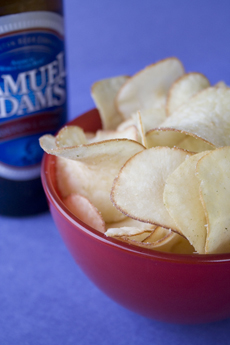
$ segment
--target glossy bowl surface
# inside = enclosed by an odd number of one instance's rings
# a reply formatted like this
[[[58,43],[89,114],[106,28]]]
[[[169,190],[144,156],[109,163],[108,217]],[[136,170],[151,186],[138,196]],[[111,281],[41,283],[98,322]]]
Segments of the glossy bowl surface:
[[[183,255],[164,253],[136,247],[105,236],[85,224],[69,212],[60,199],[55,176],[55,157],[44,154],[41,177],[44,189],[48,200],[51,213],[58,229],[67,247],[77,263],[88,277],[108,296],[123,306],[135,312],[150,318],[162,321],[176,323],[200,323],[216,321],[230,317],[230,254],[210,255]],[[72,121],[71,124],[80,125],[85,131],[95,131],[101,127],[101,122],[97,110],[93,109]]]

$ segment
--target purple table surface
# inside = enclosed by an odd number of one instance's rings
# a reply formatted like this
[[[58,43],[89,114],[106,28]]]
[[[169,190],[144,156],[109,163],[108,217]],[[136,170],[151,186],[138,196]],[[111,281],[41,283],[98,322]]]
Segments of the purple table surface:
[[[111,300],[95,287],[77,266],[68,252],[59,235],[49,212],[37,216],[24,218],[0,217],[0,345],[89,345],[164,344],[177,345],[230,344],[230,320],[225,320],[217,323],[200,325],[183,325],[167,324],[147,319],[123,308]],[[229,62],[230,58],[230,2],[226,0],[219,1],[213,0],[175,1],[163,0],[119,0],[111,2],[87,0],[83,1],[65,0],[66,50],[67,56],[69,120],[94,107],[90,94],[90,87],[94,81],[108,77],[125,74],[131,75],[148,65],[166,57],[175,56],[182,60],[186,70],[200,72],[206,75],[213,84],[223,79],[230,86]]]

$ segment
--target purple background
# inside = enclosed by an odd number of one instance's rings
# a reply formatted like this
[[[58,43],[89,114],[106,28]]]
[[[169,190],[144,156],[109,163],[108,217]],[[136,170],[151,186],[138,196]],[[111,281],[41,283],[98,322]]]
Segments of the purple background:
[[[116,304],[97,289],[79,269],[65,247],[57,231],[50,214],[46,213],[38,216],[19,219],[0,216],[0,345],[7,345],[77,345],[107,345],[144,344],[169,345],[230,344],[230,320],[209,324],[188,326],[160,323],[135,314]],[[91,85],[94,81],[107,77],[124,74],[131,75],[149,64],[170,56],[176,56],[182,60],[187,71],[203,72],[213,84],[224,79],[230,86],[230,46],[229,42],[230,32],[230,1],[198,0],[189,1],[175,0],[137,0],[98,1],[88,0],[81,1],[65,0],[66,43],[69,93],[69,120],[95,106],[89,94]]]

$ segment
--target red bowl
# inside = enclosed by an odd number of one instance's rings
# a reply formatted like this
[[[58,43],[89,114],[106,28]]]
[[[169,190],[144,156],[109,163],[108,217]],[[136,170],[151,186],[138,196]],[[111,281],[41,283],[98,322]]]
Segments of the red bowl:
[[[51,213],[58,229],[67,247],[78,264],[85,273],[104,293],[123,306],[135,312],[150,318],[162,321],[177,323],[200,323],[216,321],[230,317],[230,254],[208,255],[186,255],[163,253],[133,246],[105,236],[84,223],[70,213],[60,199],[55,176],[55,156],[44,154],[41,175],[44,189],[48,200]],[[102,127],[98,111],[94,109],[73,120],[71,124],[80,125],[85,131],[94,131]]]

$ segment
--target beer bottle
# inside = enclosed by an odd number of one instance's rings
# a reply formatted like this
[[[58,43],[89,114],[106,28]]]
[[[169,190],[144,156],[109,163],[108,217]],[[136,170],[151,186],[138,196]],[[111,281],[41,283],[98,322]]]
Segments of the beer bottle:
[[[61,0],[2,0],[0,4],[0,214],[11,216],[21,216],[30,215],[42,212],[48,209],[40,178],[40,166],[43,153],[38,141],[39,137],[47,132],[54,133],[65,123],[67,118],[66,109],[66,83],[64,43],[63,9]]]

